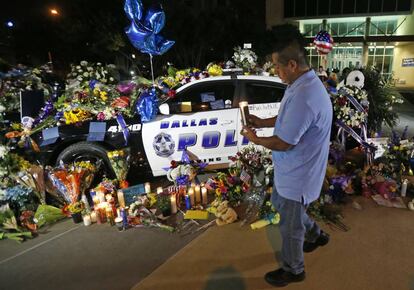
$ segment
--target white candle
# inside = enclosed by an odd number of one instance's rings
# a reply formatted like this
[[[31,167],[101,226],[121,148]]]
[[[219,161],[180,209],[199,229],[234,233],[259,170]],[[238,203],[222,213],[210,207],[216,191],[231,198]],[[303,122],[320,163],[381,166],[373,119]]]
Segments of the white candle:
[[[207,194],[207,189],[204,187],[203,186],[201,190],[202,196],[202,204],[205,205],[208,203]]]
[[[94,210],[92,213],[91,211],[90,218],[91,216],[91,221],[92,223],[96,223],[97,222],[97,218],[96,213]]]
[[[201,196],[200,187],[201,186],[197,185],[195,187],[195,199],[197,204],[199,204],[201,201]]]
[[[194,190],[192,187],[188,190],[188,194],[190,198],[191,205],[193,206],[195,205],[194,200]]]
[[[124,194],[122,190],[118,190],[117,193],[118,202],[119,206],[124,208],[125,207],[125,203]]]
[[[401,196],[404,197],[406,196],[406,194],[408,183],[408,181],[409,180],[405,179],[402,184],[401,192]]]
[[[248,123],[249,110],[248,107],[248,102],[244,101],[242,102],[240,102],[239,105],[241,113],[242,121],[242,123],[245,127]]]
[[[176,214],[177,212],[177,208],[176,197],[175,195],[171,195],[171,199],[170,197],[171,203],[171,212],[172,214]]]
[[[89,215],[84,215],[83,218],[84,225],[87,226],[91,225],[91,216]]]
[[[162,187],[158,187],[157,190],[157,194],[161,194],[163,192],[163,188]]]
[[[145,192],[146,194],[150,194],[151,192],[151,184],[148,182],[146,182],[144,186],[145,188]]]

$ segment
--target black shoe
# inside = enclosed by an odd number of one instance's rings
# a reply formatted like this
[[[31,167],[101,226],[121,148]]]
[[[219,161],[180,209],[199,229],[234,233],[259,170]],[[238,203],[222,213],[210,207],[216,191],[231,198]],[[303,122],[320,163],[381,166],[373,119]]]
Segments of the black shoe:
[[[290,283],[303,281],[305,278],[305,272],[303,271],[302,273],[298,274],[294,274],[286,271],[281,268],[274,271],[266,273],[264,277],[265,280],[270,284],[277,287],[282,287],[286,286]]]
[[[326,233],[322,231],[321,231],[319,236],[316,240],[315,242],[309,242],[305,241],[303,247],[303,251],[306,253],[312,252],[313,251],[320,246],[322,246],[326,245],[329,241],[329,235]]]

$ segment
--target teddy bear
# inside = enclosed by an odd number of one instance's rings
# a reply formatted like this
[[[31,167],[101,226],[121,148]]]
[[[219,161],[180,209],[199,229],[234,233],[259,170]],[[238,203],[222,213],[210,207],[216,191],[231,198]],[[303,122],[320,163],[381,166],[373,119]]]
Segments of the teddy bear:
[[[237,214],[233,208],[229,207],[228,202],[229,201],[223,201],[218,205],[216,215],[217,217],[216,222],[219,226],[232,223],[237,220]]]

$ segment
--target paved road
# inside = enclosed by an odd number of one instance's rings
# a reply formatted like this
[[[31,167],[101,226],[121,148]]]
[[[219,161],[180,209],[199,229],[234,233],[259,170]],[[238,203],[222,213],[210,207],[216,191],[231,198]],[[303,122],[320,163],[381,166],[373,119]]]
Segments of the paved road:
[[[153,228],[130,229],[124,232],[118,232],[116,228],[108,225],[93,225],[89,227],[74,224],[71,220],[66,220],[51,227],[46,234],[21,244],[6,240],[0,242],[0,289],[4,290],[35,289],[54,289],[123,290],[129,289],[152,272],[180,249],[197,236],[195,234],[184,236],[167,232]]]

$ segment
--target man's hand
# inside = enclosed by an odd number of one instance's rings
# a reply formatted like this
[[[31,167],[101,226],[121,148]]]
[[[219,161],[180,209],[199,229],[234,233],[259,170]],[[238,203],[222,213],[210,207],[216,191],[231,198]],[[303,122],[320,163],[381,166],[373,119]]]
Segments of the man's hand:
[[[258,138],[255,131],[251,128],[246,126],[243,126],[243,128],[240,133],[241,135],[245,137],[250,141],[254,143],[256,143]]]
[[[260,118],[254,115],[251,115],[250,113],[248,120],[248,124],[253,127],[256,128],[262,128],[263,126],[262,121],[264,121]]]

